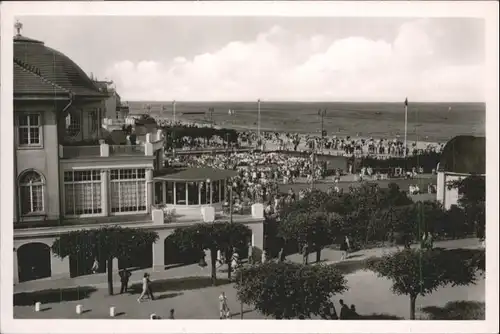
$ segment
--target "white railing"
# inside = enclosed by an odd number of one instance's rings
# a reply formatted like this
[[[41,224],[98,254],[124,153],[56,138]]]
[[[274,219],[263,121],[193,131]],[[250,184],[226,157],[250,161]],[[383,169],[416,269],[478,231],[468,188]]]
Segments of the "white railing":
[[[146,134],[146,142],[135,145],[109,145],[102,142],[100,145],[90,146],[69,146],[59,145],[59,156],[66,159],[84,157],[96,157],[123,156],[138,155],[149,156],[153,156],[157,150],[163,149],[164,143],[164,139],[160,129],[158,133],[150,134],[152,133]]]
[[[145,155],[145,147],[144,143],[139,145],[110,145],[109,148],[109,152],[111,156],[122,155]]]

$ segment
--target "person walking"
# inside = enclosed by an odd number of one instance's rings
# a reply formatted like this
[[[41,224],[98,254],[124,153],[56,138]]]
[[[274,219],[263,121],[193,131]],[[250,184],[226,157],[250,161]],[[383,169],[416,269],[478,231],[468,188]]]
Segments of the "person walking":
[[[231,260],[231,265],[233,270],[236,270],[238,268],[239,264],[239,256],[235,249],[233,249],[233,252]]]
[[[253,258],[253,247],[251,243],[248,243],[248,262],[251,266],[254,263]]]
[[[219,305],[220,315],[220,319],[225,319],[229,318],[230,312],[229,308],[227,304],[227,298],[224,291],[220,293],[219,300]]]
[[[174,314],[175,310],[174,309],[170,309],[170,312],[169,319],[173,320],[175,319]]]
[[[350,316],[349,318],[350,320],[354,320],[359,319],[359,314],[357,312],[354,304],[351,304],[350,309]]]
[[[427,249],[431,250],[432,248],[433,250],[433,238],[431,233],[429,232],[427,235]]]
[[[146,276],[147,275],[146,279],[147,281],[147,293],[149,296],[151,300],[153,300],[155,299],[153,293],[152,287],[152,283],[150,279],[150,276],[147,272]]]
[[[126,268],[119,270],[120,281],[121,283],[120,294],[122,294],[128,290],[128,284],[131,274]]]
[[[142,291],[138,299],[137,300],[139,303],[142,302],[142,298],[147,294],[148,294],[148,274],[146,273],[144,273],[142,280]]]
[[[422,236],[421,245],[421,249],[426,249],[427,247],[427,234],[425,231]]]
[[[344,303],[343,299],[340,299],[339,302],[340,306],[341,304],[340,316],[340,320],[348,320],[350,315],[350,310],[348,306]]]
[[[302,252],[303,260],[303,264],[306,265],[308,264],[308,259],[309,251],[307,243],[303,245]]]
[[[97,273],[99,269],[99,263],[97,257],[95,257],[94,260],[91,270],[93,274]]]
[[[342,252],[341,257],[341,261],[346,260],[347,256],[348,246],[345,238],[341,241],[340,249]]]

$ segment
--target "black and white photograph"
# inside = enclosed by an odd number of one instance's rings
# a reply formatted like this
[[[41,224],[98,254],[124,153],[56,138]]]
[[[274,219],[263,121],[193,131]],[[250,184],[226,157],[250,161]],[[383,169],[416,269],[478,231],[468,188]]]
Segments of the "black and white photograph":
[[[90,327],[91,331],[125,332],[128,324],[119,320],[179,320],[166,323],[148,322],[136,328],[146,333],[151,325],[169,332],[184,320],[219,320],[196,330],[219,331],[256,332],[235,320],[322,320],[321,332],[354,331],[387,332],[398,323],[433,328],[437,320],[470,321],[452,329],[487,332],[498,331],[498,238],[498,196],[498,159],[498,26],[497,3],[478,2],[469,13],[459,3],[449,2],[448,11],[419,2],[372,14],[351,2],[352,10],[337,14],[323,3],[246,3],[247,13],[231,1],[212,6],[209,2],[163,3],[50,3],[37,3],[40,13],[25,4],[2,4],[1,220],[2,310],[5,333],[53,332],[59,320],[82,320],[56,330],[68,333]],[[91,325],[95,319],[111,321],[108,328]],[[29,327],[20,327],[37,320],[52,320]],[[301,330],[315,331],[315,325],[304,324]],[[491,51],[491,26],[496,49]],[[267,329],[280,331],[281,322]]]

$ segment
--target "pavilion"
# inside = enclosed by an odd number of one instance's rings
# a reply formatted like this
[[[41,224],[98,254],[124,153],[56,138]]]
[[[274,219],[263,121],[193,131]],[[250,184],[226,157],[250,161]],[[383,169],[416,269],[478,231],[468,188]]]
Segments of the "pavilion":
[[[155,202],[156,205],[165,205],[180,209],[187,208],[196,208],[204,205],[219,206],[229,197],[228,190],[228,184],[231,178],[236,176],[238,172],[231,170],[216,169],[204,167],[199,168],[187,167],[181,167],[179,168],[169,168],[158,171],[154,176],[153,180],[154,184]]]

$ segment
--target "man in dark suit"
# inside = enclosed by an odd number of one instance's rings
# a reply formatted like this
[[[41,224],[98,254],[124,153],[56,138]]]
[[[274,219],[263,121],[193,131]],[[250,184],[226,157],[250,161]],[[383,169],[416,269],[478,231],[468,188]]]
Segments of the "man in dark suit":
[[[131,274],[126,268],[121,270],[120,269],[119,274],[121,283],[120,294],[127,292],[128,288],[128,284]]]

